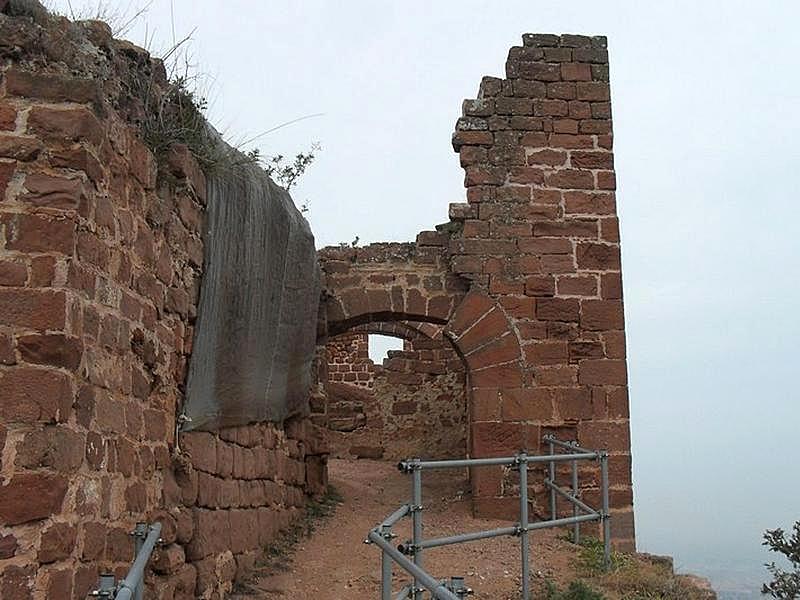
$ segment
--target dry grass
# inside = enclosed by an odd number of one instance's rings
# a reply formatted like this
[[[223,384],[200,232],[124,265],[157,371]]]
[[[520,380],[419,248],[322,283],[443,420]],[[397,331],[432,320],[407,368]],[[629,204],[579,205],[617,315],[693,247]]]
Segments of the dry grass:
[[[671,566],[639,556],[620,553],[612,553],[612,569],[606,573],[603,568],[603,546],[599,540],[589,538],[583,541],[573,565],[577,578],[561,589],[551,582],[545,582],[544,597],[548,600],[708,600],[710,594],[696,586],[685,577],[673,573]]]

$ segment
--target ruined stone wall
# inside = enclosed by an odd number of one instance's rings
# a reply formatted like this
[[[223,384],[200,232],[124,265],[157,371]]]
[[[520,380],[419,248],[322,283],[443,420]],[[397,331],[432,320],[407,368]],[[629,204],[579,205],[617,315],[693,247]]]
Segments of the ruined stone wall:
[[[333,382],[346,383],[368,389],[372,389],[376,372],[381,369],[369,357],[369,345],[368,334],[358,333],[348,333],[333,338],[327,343],[328,380]]]
[[[350,250],[349,256],[334,248],[319,252],[326,279],[328,328],[337,334],[368,322],[410,319],[440,325],[467,366],[470,455],[477,457],[510,455],[522,447],[536,454],[543,450],[541,438],[549,432],[591,448],[610,450],[612,533],[619,547],[634,547],[628,398],[619,230],[616,203],[607,42],[605,38],[573,35],[525,34],[522,45],[510,49],[504,78],[483,77],[477,98],[466,100],[452,140],[465,171],[466,203],[450,204],[450,223],[419,234],[415,244],[404,245],[405,263],[400,253],[381,255],[378,247]],[[498,469],[477,469],[471,474],[474,508],[478,514],[513,517],[518,505],[513,474]],[[546,500],[540,474],[531,478],[535,512],[543,512]],[[597,497],[597,466],[585,468],[585,497]]]
[[[329,377],[323,398],[312,418],[328,430],[327,444],[333,456],[397,460],[417,456],[432,458],[462,458],[466,452],[467,410],[465,392],[466,384],[463,364],[447,341],[421,337],[405,341],[404,351],[390,351],[381,366],[373,365],[369,373],[371,379],[356,385],[335,377],[342,372],[333,369],[338,365],[349,365],[363,361],[362,353],[368,353],[366,334],[355,333],[333,337],[327,344]]]
[[[186,433],[176,440],[176,418],[182,400],[202,272],[205,177],[184,146],[175,146],[157,159],[140,139],[135,98],[125,96],[131,73],[151,77],[154,86],[164,85],[163,66],[138,47],[113,40],[106,25],[96,22],[81,24],[45,17],[0,16],[0,298],[0,598],[84,598],[95,586],[100,571],[113,571],[120,577],[128,570],[134,550],[129,533],[137,521],[161,520],[165,545],[156,553],[148,580],[148,596],[163,598],[218,598],[253,561],[254,552],[290,522],[308,493],[318,493],[325,484],[324,459],[305,419],[281,426],[258,424],[214,434]]]

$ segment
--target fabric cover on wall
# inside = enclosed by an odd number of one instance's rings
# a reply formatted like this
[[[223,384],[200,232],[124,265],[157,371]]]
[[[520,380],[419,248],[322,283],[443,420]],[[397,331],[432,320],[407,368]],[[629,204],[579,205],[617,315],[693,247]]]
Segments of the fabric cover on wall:
[[[294,205],[288,192],[277,185],[256,165],[244,165],[208,179],[204,264],[193,349],[190,362],[184,413],[191,420],[183,423],[182,430],[209,430],[261,421],[281,422],[289,416],[307,412],[312,363],[315,351],[317,319],[320,294],[320,275],[313,235],[308,223]]]

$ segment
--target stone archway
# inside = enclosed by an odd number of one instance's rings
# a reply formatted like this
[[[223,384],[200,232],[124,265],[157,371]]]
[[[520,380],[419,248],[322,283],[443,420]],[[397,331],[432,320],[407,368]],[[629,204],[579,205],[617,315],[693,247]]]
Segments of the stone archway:
[[[524,447],[538,452],[540,429],[512,420],[533,415],[525,413],[552,411],[552,404],[541,407],[534,406],[541,400],[530,390],[531,378],[525,370],[524,358],[517,332],[504,307],[478,286],[467,292],[469,281],[451,272],[447,245],[380,244],[362,248],[328,248],[320,252],[322,269],[326,276],[325,298],[327,330],[332,337],[348,331],[398,331],[405,328],[408,321],[434,325],[427,330],[446,339],[460,358],[466,374],[467,453],[471,456],[498,456]],[[475,507],[478,512],[496,514],[508,503],[503,496],[503,475],[501,470],[481,469],[471,474]]]

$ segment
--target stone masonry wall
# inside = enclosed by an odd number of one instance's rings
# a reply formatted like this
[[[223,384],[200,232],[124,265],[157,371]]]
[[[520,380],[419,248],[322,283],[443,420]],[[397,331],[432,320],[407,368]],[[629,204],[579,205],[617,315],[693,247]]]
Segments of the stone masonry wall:
[[[122,81],[137,73],[151,75],[154,86],[165,85],[163,67],[143,50],[112,39],[108,27],[95,21],[77,25],[60,18],[0,15],[0,317],[0,597],[8,600],[82,598],[94,588],[99,572],[109,570],[122,577],[132,561],[133,547],[129,533],[136,521],[162,521],[164,542],[148,576],[149,598],[221,598],[235,577],[252,565],[254,554],[296,515],[307,494],[319,493],[325,485],[324,456],[306,419],[281,426],[258,424],[212,434],[184,434],[176,441],[176,419],[182,399],[202,268],[205,177],[184,146],[175,146],[158,160],[143,144],[134,125],[135,99],[126,97]]]
[[[313,419],[328,428],[328,444],[331,454],[338,457],[382,458],[396,460],[417,456],[432,458],[462,458],[466,452],[466,384],[463,364],[447,341],[421,337],[405,341],[405,350],[390,351],[382,366],[374,365],[370,372],[372,380],[354,385],[334,377],[341,372],[332,370],[337,365],[355,363],[366,350],[363,341],[357,344],[347,343],[355,338],[367,338],[367,334],[344,334],[333,338],[327,343],[329,378],[324,399]],[[351,349],[350,357],[343,355],[342,348]]]
[[[522,45],[510,48],[504,78],[483,77],[477,98],[466,100],[452,140],[465,171],[466,203],[450,204],[450,223],[418,234],[416,244],[402,245],[404,254],[380,255],[378,247],[348,251],[325,249],[319,252],[326,280],[328,329],[339,334],[364,323],[411,320],[443,326],[443,332],[466,364],[468,385],[469,453],[476,457],[509,455],[522,447],[533,453],[543,452],[542,437],[549,433],[610,452],[612,533],[619,548],[634,547],[628,396],[619,230],[616,202],[607,41],[599,36],[524,34]],[[514,517],[518,502],[513,476],[499,468],[476,469],[471,475],[474,508],[477,514]],[[596,499],[598,475],[596,464],[584,468],[585,498]],[[535,512],[542,512],[546,499],[539,474],[531,478]],[[394,291],[401,279],[433,283],[399,294]]]
[[[452,213],[463,225],[462,236],[451,241],[452,269],[481,287],[500,303],[515,329],[522,348],[522,369],[510,374],[519,390],[512,398],[490,382],[474,382],[473,451],[480,456],[496,451],[499,440],[520,441],[551,428],[590,447],[604,447],[612,452],[612,506],[616,509],[612,521],[615,537],[632,542],[634,537],[630,469],[630,448],[625,341],[621,278],[619,223],[617,219],[607,44],[604,37],[526,34],[522,46],[510,49],[504,79],[484,77],[476,100],[466,100],[452,140],[466,172],[467,205],[453,206]]]
[[[373,387],[376,370],[381,369],[369,357],[368,334],[356,333],[351,333],[337,336],[328,342],[327,349],[329,381],[344,383],[369,389]]]

